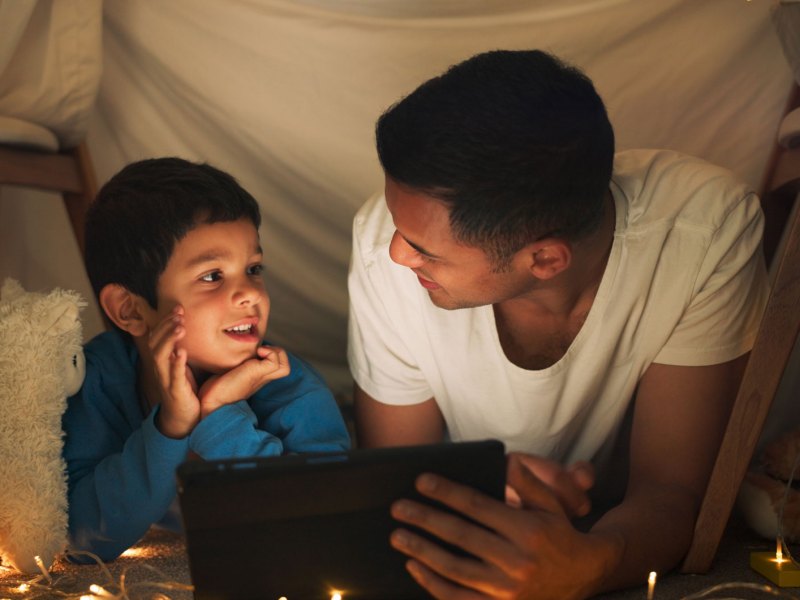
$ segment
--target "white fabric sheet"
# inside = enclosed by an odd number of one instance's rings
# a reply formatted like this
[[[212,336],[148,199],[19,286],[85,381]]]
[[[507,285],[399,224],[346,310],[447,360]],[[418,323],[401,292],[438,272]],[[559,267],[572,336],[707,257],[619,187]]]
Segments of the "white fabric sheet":
[[[44,127],[53,132],[62,147],[70,148],[76,145],[85,137],[102,70],[101,32],[102,24],[102,4],[100,0],[0,0],[0,115],[28,121]]]
[[[373,146],[373,122],[386,107],[427,78],[474,53],[493,48],[543,48],[583,68],[595,81],[617,130],[618,148],[666,147],[694,154],[729,168],[755,187],[759,185],[793,78],[770,18],[771,0],[494,0],[303,0],[105,0],[104,73],[88,140],[101,184],[128,161],[151,156],[176,155],[210,162],[233,173],[262,205],[267,287],[273,299],[269,336],[317,364],[337,392],[350,389],[345,359],[347,299],[346,278],[352,216],[363,201],[383,186]],[[10,237],[26,252],[42,255],[35,232],[18,232],[3,224],[3,253]],[[68,276],[80,282],[80,264],[74,263]],[[64,235],[54,221],[46,236]]]

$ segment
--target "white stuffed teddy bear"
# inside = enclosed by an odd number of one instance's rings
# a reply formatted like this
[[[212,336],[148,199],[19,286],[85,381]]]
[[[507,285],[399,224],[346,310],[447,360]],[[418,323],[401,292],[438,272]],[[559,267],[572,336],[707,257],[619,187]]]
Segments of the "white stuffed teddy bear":
[[[768,444],[759,457],[759,463],[747,473],[739,492],[737,503],[747,523],[755,532],[768,539],[777,539],[780,520],[780,533],[786,542],[800,542],[800,488],[796,487],[800,481],[800,428],[785,433]],[[794,485],[789,488],[788,483],[791,478]]]
[[[39,557],[43,567],[49,568],[55,557],[65,548],[67,533],[67,495],[66,468],[62,457],[63,437],[61,419],[66,407],[66,398],[78,391],[83,381],[85,370],[79,312],[85,304],[77,292],[56,289],[47,294],[25,291],[17,281],[7,278],[0,290],[0,560],[24,573],[40,572],[35,557]]]

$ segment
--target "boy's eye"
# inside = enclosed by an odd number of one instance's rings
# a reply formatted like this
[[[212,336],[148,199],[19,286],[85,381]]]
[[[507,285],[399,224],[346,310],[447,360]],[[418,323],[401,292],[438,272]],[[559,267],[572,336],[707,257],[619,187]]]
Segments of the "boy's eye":
[[[250,275],[261,275],[264,269],[263,265],[259,264],[255,264],[248,267],[247,272]]]
[[[200,277],[200,280],[206,282],[216,282],[222,279],[222,273],[219,271],[212,271]]]

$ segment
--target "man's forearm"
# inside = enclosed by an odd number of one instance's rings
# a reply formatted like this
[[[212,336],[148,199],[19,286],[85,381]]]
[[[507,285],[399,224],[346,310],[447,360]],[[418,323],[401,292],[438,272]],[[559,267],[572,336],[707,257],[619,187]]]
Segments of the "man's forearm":
[[[647,581],[648,574],[652,571],[662,574],[676,567],[686,552],[691,542],[697,510],[697,501],[691,493],[684,489],[661,486],[652,487],[629,493],[621,504],[608,512],[592,527],[592,532],[601,535],[618,535],[623,541],[623,550],[616,565],[611,568],[597,593],[643,584]]]

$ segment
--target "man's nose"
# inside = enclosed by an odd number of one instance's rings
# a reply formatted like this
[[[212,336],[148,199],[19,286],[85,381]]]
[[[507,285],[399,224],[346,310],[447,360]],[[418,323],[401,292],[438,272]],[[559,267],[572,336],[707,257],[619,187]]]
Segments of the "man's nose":
[[[423,260],[421,254],[414,248],[396,231],[395,232],[390,243],[389,250],[390,258],[399,265],[411,268],[420,268],[423,264]]]

